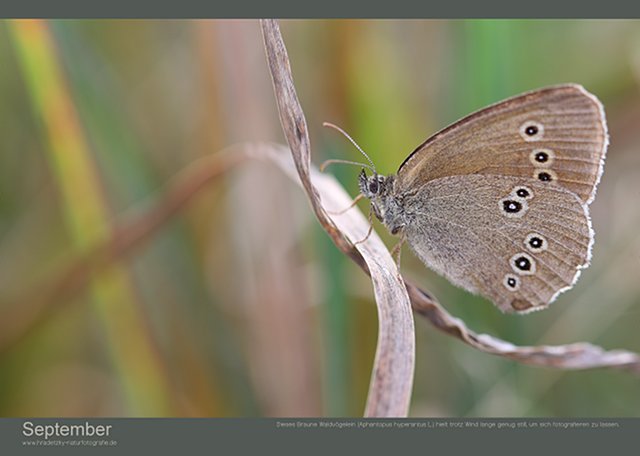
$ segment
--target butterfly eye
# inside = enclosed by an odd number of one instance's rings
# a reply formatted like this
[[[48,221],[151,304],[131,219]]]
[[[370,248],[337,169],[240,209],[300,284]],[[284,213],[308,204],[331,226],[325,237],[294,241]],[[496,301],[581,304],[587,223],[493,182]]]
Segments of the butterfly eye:
[[[377,180],[371,180],[369,183],[369,191],[374,194],[378,194],[377,193],[379,190],[379,185]]]

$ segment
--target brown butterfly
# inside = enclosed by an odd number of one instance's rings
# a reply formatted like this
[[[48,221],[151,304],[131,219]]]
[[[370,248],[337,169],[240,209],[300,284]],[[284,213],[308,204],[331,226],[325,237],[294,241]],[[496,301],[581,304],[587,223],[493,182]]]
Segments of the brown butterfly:
[[[373,212],[393,234],[399,234],[427,266],[462,288],[489,298],[503,311],[526,312],[547,307],[560,293],[574,286],[581,270],[589,265],[594,237],[588,209],[603,171],[604,159],[608,143],[607,127],[602,103],[580,85],[566,84],[528,92],[487,107],[460,120],[429,138],[407,157],[395,175],[383,176],[374,172],[370,177],[362,170],[359,183],[362,194],[371,200]]]

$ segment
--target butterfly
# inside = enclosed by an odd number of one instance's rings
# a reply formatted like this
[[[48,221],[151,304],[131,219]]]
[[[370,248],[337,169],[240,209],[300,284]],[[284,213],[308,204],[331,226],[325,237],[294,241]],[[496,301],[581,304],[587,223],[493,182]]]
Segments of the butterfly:
[[[394,234],[399,235],[428,267],[458,286],[490,299],[501,311],[523,313],[547,307],[561,293],[575,284],[582,269],[589,265],[594,238],[589,212],[603,169],[608,140],[606,120],[602,103],[578,84],[564,84],[531,91],[497,103],[469,115],[433,135],[414,150],[400,166],[396,175],[379,175],[371,164],[372,176],[362,170],[359,179],[360,193],[370,200],[373,213]]]

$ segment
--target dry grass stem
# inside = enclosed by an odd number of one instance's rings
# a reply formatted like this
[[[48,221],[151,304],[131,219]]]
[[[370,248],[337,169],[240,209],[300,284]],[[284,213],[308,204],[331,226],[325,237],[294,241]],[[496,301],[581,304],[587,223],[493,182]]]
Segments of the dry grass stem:
[[[310,161],[310,145],[305,117],[296,94],[287,53],[277,22],[273,20],[261,20],[268,63],[272,78],[283,131],[289,145],[299,180],[309,199],[318,220],[338,248],[355,260],[371,276],[378,309],[379,322],[378,341],[365,413],[366,417],[407,417],[412,388],[415,360],[415,337],[414,324],[408,295],[398,271],[385,246],[377,236],[373,236],[354,247],[355,243],[365,237],[368,229],[368,223],[356,209],[330,219],[327,211],[336,212],[348,206],[352,200],[335,180],[311,170]],[[321,183],[324,191],[320,193],[317,186]]]

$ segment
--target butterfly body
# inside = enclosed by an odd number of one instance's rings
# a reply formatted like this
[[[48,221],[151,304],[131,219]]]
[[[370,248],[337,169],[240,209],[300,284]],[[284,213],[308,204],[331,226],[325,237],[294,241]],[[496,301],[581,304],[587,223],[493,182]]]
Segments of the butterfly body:
[[[395,175],[383,176],[376,173],[368,178],[363,169],[359,178],[359,185],[361,193],[371,201],[372,208],[374,213],[379,220],[384,223],[392,234],[399,234],[407,222],[407,214],[403,202],[404,198],[395,189]]]
[[[491,299],[502,311],[524,312],[544,308],[563,291],[573,286],[581,270],[589,264],[593,235],[588,209],[601,174],[608,140],[603,110],[599,101],[580,86],[571,84],[533,91],[504,101],[470,115],[431,137],[416,149],[404,162],[396,175],[360,175],[360,190],[371,202],[374,213],[393,234],[401,234],[417,255],[426,265],[458,286]]]

